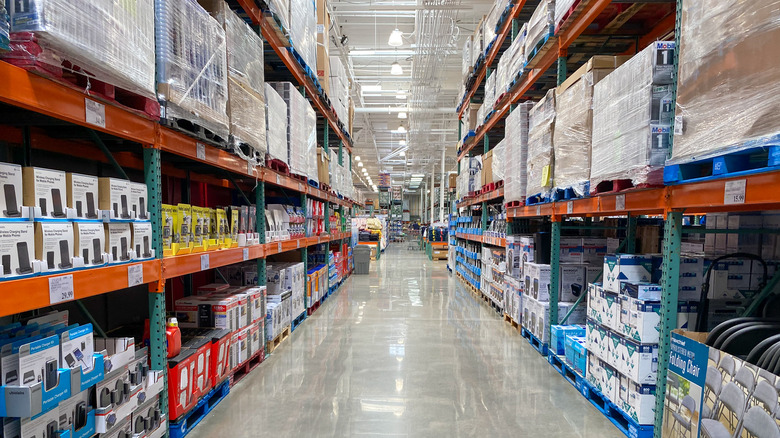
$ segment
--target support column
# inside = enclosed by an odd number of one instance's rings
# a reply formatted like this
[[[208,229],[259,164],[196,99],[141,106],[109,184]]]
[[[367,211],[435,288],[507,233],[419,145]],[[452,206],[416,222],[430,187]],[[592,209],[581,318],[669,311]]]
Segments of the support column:
[[[308,245],[305,243],[301,250],[302,262],[304,266],[304,274],[308,279],[308,265],[307,261],[308,257]],[[307,198],[305,193],[300,193],[301,206],[304,218],[308,217],[307,216]],[[311,304],[308,294],[304,290],[304,306],[307,312]],[[306,228],[308,221],[307,219],[304,219],[304,235],[309,238],[310,232]]]
[[[435,198],[434,200],[435,192],[435,165],[436,164],[432,165],[430,181],[430,197],[429,195],[430,203],[430,218],[429,222],[432,224],[434,221],[434,210]]]
[[[265,219],[265,181],[259,180],[255,190],[256,220],[256,231],[259,235],[259,243],[263,246],[266,242],[266,237],[265,230],[266,226]],[[267,282],[266,261],[265,256],[256,260],[257,265],[258,283],[259,286],[265,286]],[[263,324],[263,329],[261,335],[263,349],[265,348],[266,330],[265,324]]]
[[[557,66],[557,85],[561,85],[566,79],[567,75],[567,49],[565,48],[559,47],[559,54]]]
[[[625,247],[627,253],[632,254],[636,253],[635,245],[636,247],[636,237],[637,217],[630,214],[628,215],[627,232],[627,241]]]
[[[441,156],[440,179],[440,213],[439,217],[442,222],[445,220],[445,189],[444,191],[446,181],[445,180],[445,166],[446,148],[443,147]]]
[[[551,326],[558,324],[559,279],[560,275],[560,239],[561,235],[562,219],[558,217],[552,217],[551,242],[551,247],[550,264],[551,268],[550,283],[550,297],[549,301],[550,305],[548,327],[545,329],[548,330],[548,339],[551,339]]]
[[[677,317],[679,286],[679,277],[682,225],[682,212],[668,212],[666,216],[663,244],[663,262],[661,283],[662,289],[659,334],[658,369],[656,387],[654,438],[661,438],[664,408],[664,401],[669,360],[671,331],[677,327]]]

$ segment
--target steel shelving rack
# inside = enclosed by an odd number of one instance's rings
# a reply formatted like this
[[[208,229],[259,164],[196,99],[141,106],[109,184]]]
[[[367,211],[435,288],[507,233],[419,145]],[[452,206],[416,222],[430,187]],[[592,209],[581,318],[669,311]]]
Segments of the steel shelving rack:
[[[344,229],[346,214],[351,216],[358,203],[267,168],[253,167],[235,155],[173,130],[124,108],[103,102],[98,98],[0,61],[0,103],[34,114],[32,125],[43,120],[45,124],[92,131],[93,145],[67,138],[52,138],[11,121],[0,124],[0,132],[8,142],[22,145],[27,156],[33,150],[63,154],[78,160],[85,160],[112,165],[122,173],[123,168],[141,172],[148,188],[150,217],[153,228],[153,247],[158,258],[136,263],[109,266],[0,282],[0,318],[50,306],[49,279],[65,275],[73,275],[73,301],[80,305],[79,300],[128,288],[128,268],[142,266],[142,283],[148,287],[148,297],[151,365],[153,370],[167,370],[165,329],[166,311],[165,288],[167,280],[203,271],[202,257],[208,257],[208,270],[249,260],[257,260],[259,284],[266,284],[266,257],[299,249],[305,264],[309,246],[348,241],[352,235]],[[237,191],[246,202],[251,203],[244,190],[255,192],[252,201],[257,205],[257,229],[261,244],[163,258],[161,229],[162,181],[164,175],[200,182]],[[327,98],[319,94],[317,85],[293,56],[278,24],[250,0],[241,0],[239,14],[251,17],[268,44],[283,61],[324,122],[322,144],[328,154],[331,129],[338,140],[338,158],[341,163],[349,159],[351,171],[351,138],[335,114],[327,105]],[[266,191],[273,188],[297,193],[305,210],[307,196],[324,202],[326,206],[324,217],[326,235],[266,243],[264,210]],[[87,105],[97,101],[105,111],[104,123],[97,125],[87,122]],[[341,213],[340,229],[331,230],[328,218],[335,209]],[[121,145],[112,150],[102,142],[101,137]],[[162,405],[167,412],[167,390]],[[183,161],[192,172],[179,168]]]
[[[561,232],[568,218],[627,217],[625,253],[635,252],[633,243],[638,216],[660,217],[664,221],[661,319],[654,436],[660,438],[669,358],[671,332],[676,326],[682,234],[688,233],[735,232],[731,230],[710,230],[683,227],[683,216],[720,212],[746,212],[780,209],[780,193],[766,188],[780,186],[780,171],[768,172],[655,188],[603,194],[577,199],[526,206],[506,206],[508,229],[515,222],[530,219],[549,221],[551,228],[551,284],[557,284],[559,276],[559,255]],[[461,159],[490,151],[490,132],[497,128],[515,104],[534,93],[543,93],[566,79],[568,58],[574,53],[571,49],[584,34],[586,39],[599,35],[592,27],[603,28],[604,19],[627,20],[641,9],[640,3],[630,4],[620,2],[622,9],[614,13],[615,4],[609,0],[581,0],[556,37],[557,50],[549,50],[533,61],[534,67],[510,90],[498,99],[493,113],[461,146],[458,152],[459,172]],[[676,0],[669,15],[659,17],[636,38],[634,49],[625,51],[601,51],[589,54],[631,54],[658,39],[673,34],[679,48],[680,22],[683,0]],[[459,209],[480,205],[485,212],[487,203],[501,201],[503,194],[495,190],[458,202]],[[558,320],[558,291],[553,287],[550,294],[550,324]],[[473,87],[467,91],[458,116],[463,117],[465,104],[476,94],[483,78],[480,71]],[[458,234],[457,238],[477,242],[484,241],[482,236]],[[501,27],[497,42],[503,41],[514,26]],[[765,298],[777,282],[775,277],[758,295]],[[489,76],[492,62],[497,56],[491,51],[485,58],[489,60],[484,66]],[[734,197],[731,187],[743,185],[745,191]],[[557,62],[555,74],[548,73]],[[516,18],[522,11],[513,8]],[[675,52],[675,69],[679,61]]]

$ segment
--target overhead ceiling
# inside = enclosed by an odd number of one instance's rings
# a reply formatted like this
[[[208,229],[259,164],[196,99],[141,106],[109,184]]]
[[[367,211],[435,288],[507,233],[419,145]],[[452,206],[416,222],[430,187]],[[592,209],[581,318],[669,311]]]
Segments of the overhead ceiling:
[[[331,32],[331,55],[341,56],[348,68],[352,85],[352,96],[356,106],[353,136],[354,144],[353,156],[359,156],[362,167],[353,162],[353,178],[356,186],[369,189],[369,181],[361,170],[365,168],[373,183],[377,185],[379,172],[390,172],[395,185],[408,184],[413,174],[431,174],[434,168],[439,180],[442,150],[446,150],[445,170],[453,170],[456,165],[455,147],[458,140],[456,106],[461,96],[461,52],[465,38],[473,33],[477,24],[493,5],[493,0],[330,0],[329,7],[332,21]],[[393,48],[387,41],[395,28],[403,32],[403,45]],[[395,61],[404,69],[402,75],[391,75],[390,70]],[[398,118],[400,111],[406,113],[407,119]],[[396,132],[402,125],[407,133]]]

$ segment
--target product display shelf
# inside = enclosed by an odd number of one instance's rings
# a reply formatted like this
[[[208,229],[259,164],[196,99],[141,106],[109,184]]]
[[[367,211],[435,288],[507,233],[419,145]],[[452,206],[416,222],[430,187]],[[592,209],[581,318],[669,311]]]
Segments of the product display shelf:
[[[472,241],[472,242],[483,243],[483,236],[481,235],[473,234],[461,233],[457,233],[456,236],[460,239]]]
[[[141,284],[158,282],[161,278],[160,261],[155,259],[139,262],[135,262],[84,269],[73,271],[0,282],[0,316],[7,316],[36,309],[47,307],[61,301],[76,300],[117,291],[129,287],[128,269],[135,270],[138,265],[142,266],[142,277]],[[72,277],[72,297],[55,296],[50,285],[52,280],[66,276]]]
[[[352,140],[346,132],[341,127],[346,125],[346,121],[340,121],[334,111],[320,98],[318,87],[313,78],[306,71],[306,67],[301,65],[289,49],[290,42],[283,37],[285,31],[279,28],[278,23],[263,16],[268,12],[262,11],[253,0],[237,0],[244,11],[254,25],[258,25],[265,41],[279,57],[296,80],[298,84],[305,88],[305,94],[310,100],[319,114],[327,120],[328,124],[345,146],[350,155],[352,150]]]
[[[504,195],[504,188],[503,186],[482,194],[481,194],[472,198],[465,199],[458,203],[456,207],[461,208],[479,204],[483,202],[489,202],[501,199],[503,199]]]
[[[459,105],[458,114],[458,118],[463,117],[467,104],[473,97],[482,84],[486,77],[488,68],[492,68],[495,62],[505,40],[511,34],[513,21],[521,12],[527,0],[514,0],[516,1],[499,29],[491,47],[485,55],[484,61],[479,66],[473,84],[466,92]]]

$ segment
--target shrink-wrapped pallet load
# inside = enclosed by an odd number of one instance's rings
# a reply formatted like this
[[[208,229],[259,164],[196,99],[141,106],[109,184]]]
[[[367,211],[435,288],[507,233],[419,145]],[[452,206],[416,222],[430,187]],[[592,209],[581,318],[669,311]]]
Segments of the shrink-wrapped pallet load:
[[[534,196],[547,197],[552,186],[554,157],[553,152],[553,136],[555,124],[556,110],[555,89],[550,89],[547,93],[529,112],[529,129],[528,142],[526,198]]]

